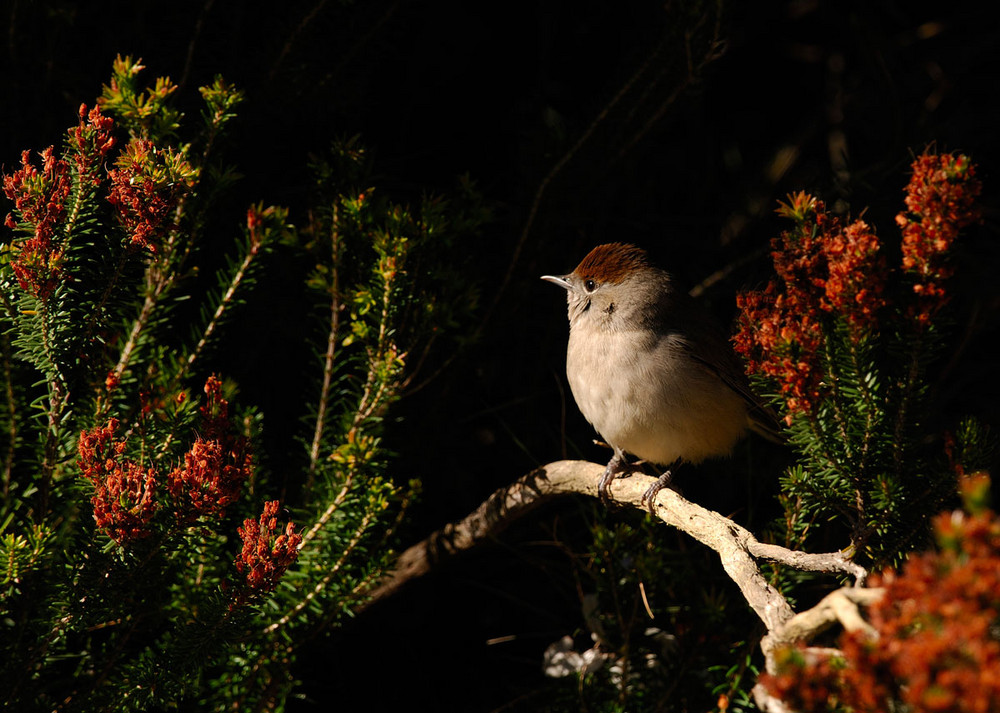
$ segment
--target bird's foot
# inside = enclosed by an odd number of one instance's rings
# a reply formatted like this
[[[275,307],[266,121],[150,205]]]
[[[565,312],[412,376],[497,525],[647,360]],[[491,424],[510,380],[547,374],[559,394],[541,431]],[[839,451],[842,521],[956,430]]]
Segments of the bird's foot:
[[[608,464],[598,483],[598,494],[601,501],[607,503],[610,498],[609,488],[612,481],[618,477],[626,477],[631,475],[631,468],[624,456],[616,452]]]
[[[659,492],[671,485],[673,475],[672,468],[667,470],[645,491],[640,500],[640,505],[646,505],[651,514],[655,514],[655,500]]]

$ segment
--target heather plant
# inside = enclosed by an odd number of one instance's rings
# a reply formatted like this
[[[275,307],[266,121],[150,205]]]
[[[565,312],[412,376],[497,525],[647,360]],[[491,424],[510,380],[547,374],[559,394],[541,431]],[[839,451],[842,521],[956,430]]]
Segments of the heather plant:
[[[738,296],[741,313],[735,346],[744,357],[761,393],[770,394],[787,425],[789,441],[800,458],[781,481],[787,545],[800,549],[821,523],[834,522],[845,527],[854,559],[866,566],[892,564],[925,536],[928,521],[955,491],[954,474],[943,455],[941,435],[927,431],[929,408],[927,378],[947,334],[947,279],[954,270],[954,242],[960,231],[980,218],[976,201],[982,189],[973,164],[964,155],[926,153],[913,161],[911,178],[905,190],[905,209],[895,219],[902,230],[901,261],[893,267],[888,256],[892,251],[866,221],[833,215],[815,196],[797,192],[778,210],[793,225],[771,243],[776,275],[763,289]],[[985,445],[978,441],[959,446],[971,456]]]
[[[828,212],[822,201],[803,193],[795,194],[778,211],[794,225],[772,242],[776,276],[763,290],[740,295],[742,313],[735,346],[747,357],[749,369],[783,415],[798,461],[781,480],[785,543],[800,550],[839,523],[847,539],[844,552],[875,573],[867,584],[875,593],[865,622],[845,616],[838,649],[807,646],[804,641],[777,650],[761,684],[768,692],[757,699],[793,711],[996,710],[997,616],[998,533],[996,515],[988,509],[988,477],[980,470],[988,464],[992,441],[988,431],[969,418],[953,426],[951,432],[935,433],[929,427],[929,377],[948,335],[949,278],[955,273],[955,242],[961,231],[979,220],[980,184],[968,156],[927,151],[913,161],[902,210],[895,220],[902,233],[896,267],[890,267],[887,248],[863,220],[847,221]],[[794,592],[793,577],[779,569],[774,577],[786,591]],[[937,551],[909,554],[926,546],[932,532]],[[960,493],[966,508],[951,509]]]
[[[201,120],[192,122],[175,106],[177,88],[167,77],[145,85],[141,63],[119,57],[95,107],[82,106],[61,147],[26,153],[2,184],[11,206],[0,256],[0,310],[4,397],[0,517],[0,697],[17,710],[280,709],[293,686],[292,666],[301,643],[357,608],[389,561],[393,533],[418,485],[389,478],[382,423],[433,348],[449,342],[476,302],[466,283],[439,263],[483,218],[468,185],[461,205],[430,197],[413,207],[394,203],[370,185],[364,149],[355,141],[337,144],[317,167],[317,204],[302,230],[295,229],[285,208],[260,204],[248,207],[239,240],[224,236],[217,197],[236,177],[222,158],[225,136],[244,95],[220,78],[201,89]],[[269,415],[239,401],[237,385],[227,378],[226,326],[251,307],[248,295],[267,286],[267,266],[282,255],[296,255],[312,264],[306,310],[316,318],[314,386],[301,411],[301,450],[279,459],[290,497],[281,503],[260,443]],[[217,286],[207,290],[200,275],[205,268],[218,272]]]

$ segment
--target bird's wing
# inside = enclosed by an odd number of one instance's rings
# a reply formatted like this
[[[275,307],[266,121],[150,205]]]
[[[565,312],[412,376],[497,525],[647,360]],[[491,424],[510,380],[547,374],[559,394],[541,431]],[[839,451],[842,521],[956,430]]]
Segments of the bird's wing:
[[[771,441],[778,443],[784,442],[783,429],[775,412],[752,391],[741,361],[734,351],[724,330],[697,302],[684,292],[674,289],[667,289],[652,318],[661,333],[673,333],[677,338],[678,346],[686,350],[692,358],[714,374],[744,399],[748,406],[749,425],[752,430]]]
[[[695,350],[691,350],[691,356],[697,361],[717,375],[727,386],[742,397],[749,406],[748,415],[751,429],[760,435],[776,443],[784,442],[783,430],[774,411],[753,393],[735,355],[728,354],[733,359],[727,359],[721,364],[716,360],[699,353]]]

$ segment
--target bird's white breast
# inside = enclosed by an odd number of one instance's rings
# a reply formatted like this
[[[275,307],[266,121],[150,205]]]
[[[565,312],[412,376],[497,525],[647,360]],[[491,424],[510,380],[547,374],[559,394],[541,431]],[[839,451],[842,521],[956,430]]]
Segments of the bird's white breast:
[[[567,360],[567,374],[573,395],[582,413],[609,444],[650,462],[667,465],[679,459],[692,462],[727,453],[747,427],[746,409],[742,399],[704,365],[692,358],[677,335],[654,337],[648,333],[631,330],[614,331],[591,329],[584,322],[571,329]]]

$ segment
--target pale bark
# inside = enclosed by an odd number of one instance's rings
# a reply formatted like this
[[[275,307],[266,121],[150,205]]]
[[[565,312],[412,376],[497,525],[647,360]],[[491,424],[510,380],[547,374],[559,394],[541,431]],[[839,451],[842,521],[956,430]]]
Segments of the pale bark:
[[[768,671],[773,671],[775,647],[807,640],[837,622],[847,630],[872,630],[858,612],[858,605],[868,605],[882,596],[882,590],[862,588],[867,572],[842,552],[808,553],[758,541],[751,532],[732,520],[688,500],[671,489],[660,490],[655,502],[656,515],[665,523],[684,532],[718,554],[724,570],[740,590],[747,603],[765,625],[767,632],[761,643]],[[498,534],[513,521],[556,495],[579,494],[597,497],[597,484],[605,466],[582,461],[558,461],[537,469],[512,484],[498,490],[466,517],[450,524],[400,554],[395,567],[372,593],[371,603],[389,596],[409,581],[423,575],[446,560]],[[851,576],[856,586],[838,588],[811,609],[796,614],[784,596],[766,580],[759,564],[763,562],[777,563],[798,569]],[[612,499],[622,505],[643,508],[641,497],[654,479],[639,473],[612,483]],[[785,709],[780,702],[772,699],[758,686],[754,691],[761,709],[777,711]]]

